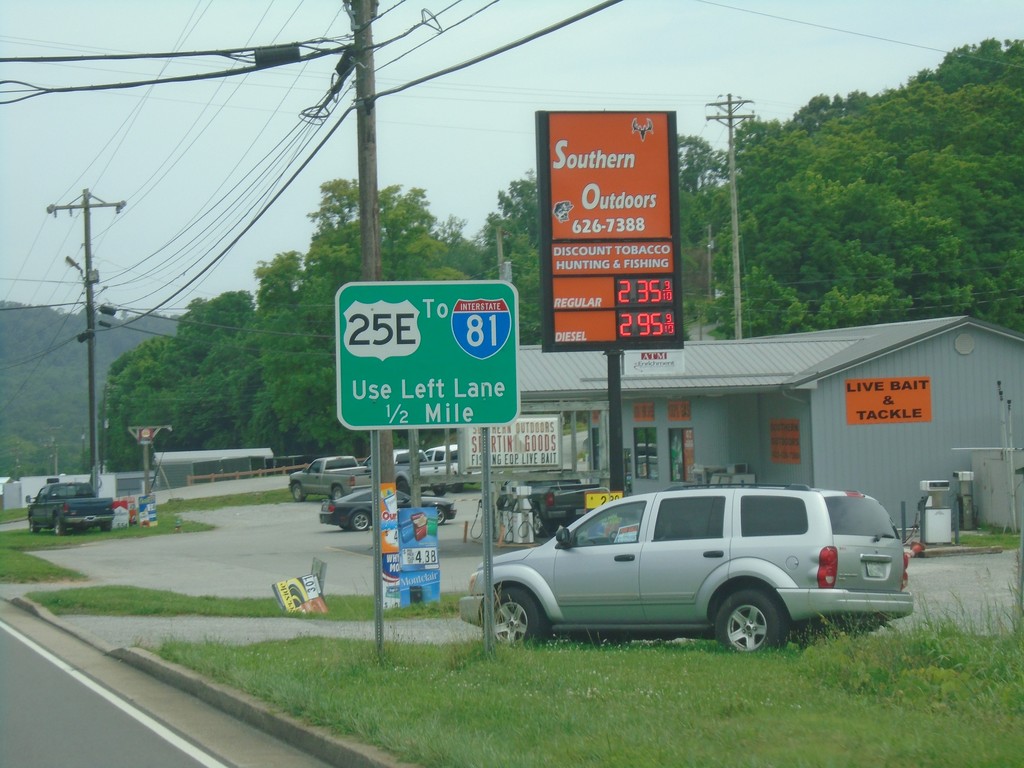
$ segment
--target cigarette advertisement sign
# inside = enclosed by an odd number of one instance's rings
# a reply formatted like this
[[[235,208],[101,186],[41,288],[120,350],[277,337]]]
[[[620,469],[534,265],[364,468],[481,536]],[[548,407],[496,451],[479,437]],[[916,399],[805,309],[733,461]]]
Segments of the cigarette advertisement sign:
[[[542,334],[544,351],[645,349],[683,346],[681,266],[676,182],[678,165],[675,113],[669,112],[538,112],[537,117],[538,174],[541,221]]]
[[[415,604],[440,601],[440,562],[438,552],[438,510],[433,507],[420,508],[403,508],[399,510],[398,526],[400,547],[399,594],[400,605],[404,607]]]
[[[308,613],[327,613],[327,607],[323,599],[317,575],[309,574],[304,576],[280,581],[273,585],[273,591],[282,609],[289,613],[295,612]]]

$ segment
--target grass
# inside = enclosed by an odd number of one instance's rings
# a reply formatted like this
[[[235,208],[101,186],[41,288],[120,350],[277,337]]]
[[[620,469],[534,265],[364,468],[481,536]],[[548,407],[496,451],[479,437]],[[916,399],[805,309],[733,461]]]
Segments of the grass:
[[[1021,634],[978,636],[951,627],[932,626],[905,632],[884,632],[865,637],[833,636],[807,649],[792,645],[778,652],[744,655],[724,651],[712,642],[595,644],[563,641],[499,649],[490,659],[476,642],[434,646],[388,645],[381,659],[373,643],[306,638],[239,647],[216,644],[167,643],[158,652],[165,658],[266,701],[279,710],[343,736],[379,746],[402,760],[425,766],[525,768],[540,765],[633,766],[850,766],[908,764],[919,766],[1000,766],[1018,764],[1024,749],[1024,647]],[[454,738],[433,738],[439,733],[456,733]]]
[[[999,547],[1005,550],[1011,550],[1018,549],[1020,545],[1020,537],[1019,533],[1003,532],[1002,528],[981,527],[977,532],[960,532],[960,545],[967,547]]]
[[[167,591],[125,586],[100,586],[27,593],[27,597],[58,615],[156,616],[167,617],[187,615],[258,618],[275,618],[285,615],[275,598],[225,598],[209,596],[196,597]],[[288,614],[289,616],[323,620],[371,621],[374,617],[374,600],[372,596],[346,596],[330,595],[328,601],[329,614]],[[440,603],[427,603],[387,611],[387,619],[430,618],[452,618],[458,615],[458,595],[443,595]]]

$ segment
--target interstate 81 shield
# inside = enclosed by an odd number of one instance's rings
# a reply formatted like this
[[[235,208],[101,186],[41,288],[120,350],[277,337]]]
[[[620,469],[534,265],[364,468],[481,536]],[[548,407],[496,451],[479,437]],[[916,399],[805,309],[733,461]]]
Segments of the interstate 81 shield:
[[[481,361],[491,357],[501,350],[510,339],[512,327],[512,312],[504,298],[488,299],[459,299],[454,305],[451,312],[451,326],[453,337],[461,349],[469,355]]]

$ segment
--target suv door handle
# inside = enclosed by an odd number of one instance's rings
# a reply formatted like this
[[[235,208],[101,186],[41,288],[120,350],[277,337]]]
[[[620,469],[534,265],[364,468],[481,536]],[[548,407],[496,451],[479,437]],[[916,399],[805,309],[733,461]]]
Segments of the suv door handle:
[[[613,559],[617,562],[631,562],[635,560],[635,555],[631,554],[625,554],[621,555],[616,555]]]
[[[703,557],[708,558],[722,558],[725,554],[723,550],[711,550],[703,552]]]

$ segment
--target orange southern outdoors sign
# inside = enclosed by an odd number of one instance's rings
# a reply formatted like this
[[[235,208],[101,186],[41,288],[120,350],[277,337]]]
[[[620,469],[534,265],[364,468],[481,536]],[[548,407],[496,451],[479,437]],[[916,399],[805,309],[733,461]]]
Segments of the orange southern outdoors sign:
[[[846,418],[848,425],[861,425],[930,422],[932,418],[931,393],[931,378],[925,377],[850,379],[845,380]]]
[[[683,345],[682,295],[677,194],[678,157],[674,112],[537,112],[538,188],[541,210],[541,242],[542,338],[544,351],[676,348]]]

